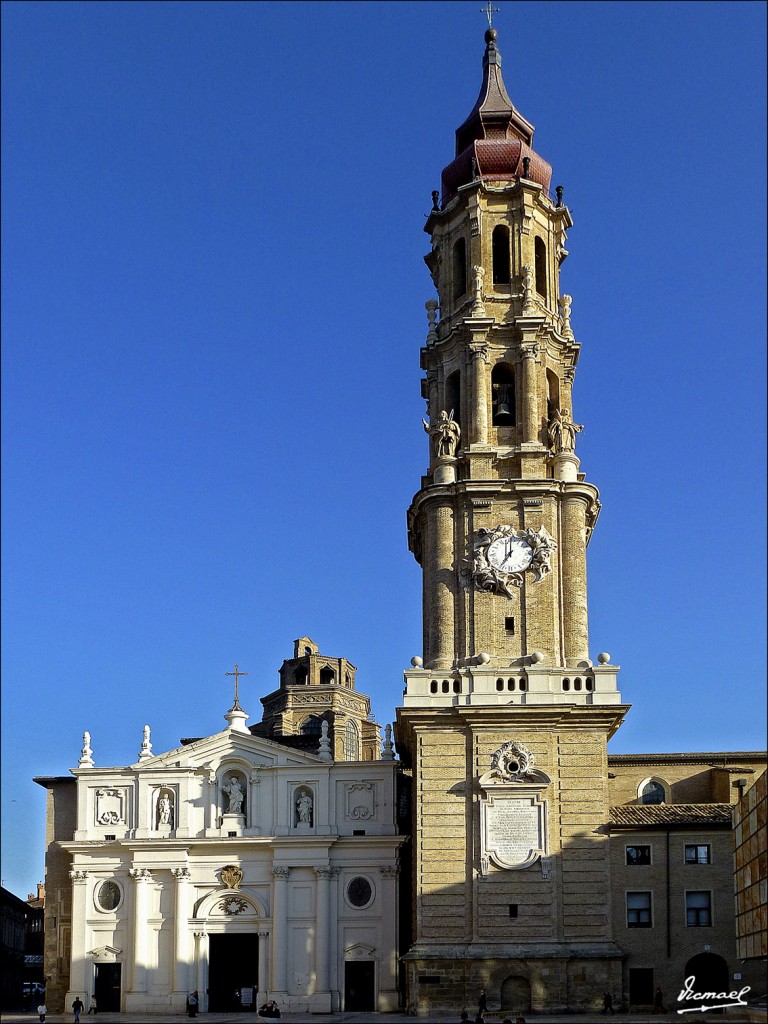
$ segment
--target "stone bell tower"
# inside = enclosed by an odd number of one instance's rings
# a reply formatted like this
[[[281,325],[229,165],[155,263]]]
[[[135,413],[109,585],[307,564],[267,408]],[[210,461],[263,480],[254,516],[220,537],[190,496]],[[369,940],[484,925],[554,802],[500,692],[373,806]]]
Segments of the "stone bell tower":
[[[532,148],[534,128],[510,101],[502,77],[496,30],[488,28],[479,100],[456,132],[456,156],[446,168],[425,227],[432,243],[426,261],[439,297],[426,303],[430,328],[421,356],[423,395],[428,402],[429,468],[408,512],[409,544],[423,571],[423,656],[412,659],[397,723],[398,751],[413,770],[413,944],[407,956],[409,1000],[422,1011],[473,1004],[480,986],[505,1010],[587,1008],[608,987],[620,992],[620,954],[611,936],[607,848],[601,828],[607,819],[606,743],[627,712],[617,688],[617,668],[606,653],[591,661],[588,641],[586,551],[600,508],[597,489],[579,471],[572,389],[580,348],[571,327],[571,297],[561,292],[560,273],[572,220],[559,186],[551,193],[551,168]]]

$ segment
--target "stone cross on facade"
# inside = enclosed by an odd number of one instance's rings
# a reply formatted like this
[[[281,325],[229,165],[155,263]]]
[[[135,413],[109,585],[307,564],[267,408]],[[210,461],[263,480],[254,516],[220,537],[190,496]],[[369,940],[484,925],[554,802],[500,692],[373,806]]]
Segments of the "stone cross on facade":
[[[236,709],[241,710],[238,700],[239,692],[238,690],[239,676],[246,676],[250,673],[240,671],[237,662],[234,667],[234,671],[225,673],[226,676],[234,676],[235,681],[234,698],[233,710]]]

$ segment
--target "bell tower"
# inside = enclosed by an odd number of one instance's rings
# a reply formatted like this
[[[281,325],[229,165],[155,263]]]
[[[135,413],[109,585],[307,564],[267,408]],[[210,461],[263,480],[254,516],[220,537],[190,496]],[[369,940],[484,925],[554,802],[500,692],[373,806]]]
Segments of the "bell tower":
[[[425,259],[438,295],[427,302],[428,334],[421,355],[430,463],[408,512],[409,545],[423,572],[423,651],[406,673],[402,706],[397,711],[396,748],[413,775],[412,944],[407,954],[408,1002],[424,1013],[476,1003],[478,989],[486,988],[489,1006],[527,1010],[594,1009],[593,997],[621,989],[621,955],[611,933],[609,858],[605,832],[608,805],[606,744],[627,711],[616,686],[618,670],[605,652],[592,661],[588,639],[586,553],[600,511],[599,493],[580,470],[572,390],[580,349],[571,325],[571,297],[561,290],[560,269],[567,256],[566,236],[573,223],[560,186],[551,191],[552,169],[533,149],[533,125],[513,106],[503,82],[496,30],[488,27],[479,98],[457,132],[455,157],[443,172],[425,228],[432,245]]]
[[[442,195],[433,192],[433,208],[425,226],[432,245],[426,260],[439,297],[428,302],[429,332],[421,356],[423,394],[429,404],[430,468],[408,512],[409,545],[423,570],[423,665],[408,677],[408,694],[421,697],[420,675],[470,669],[476,681],[497,671],[536,669],[538,683],[522,691],[551,700],[557,693],[574,694],[540,674],[546,670],[581,670],[581,693],[597,700],[619,703],[613,668],[593,667],[589,659],[585,553],[601,507],[597,490],[579,471],[572,389],[580,348],[571,326],[571,297],[560,290],[560,268],[567,255],[566,232],[573,224],[560,187],[550,196],[551,167],[532,150],[533,127],[511,103],[502,78],[496,30],[487,30],[482,87],[474,108],[456,133],[456,157],[442,172]]]

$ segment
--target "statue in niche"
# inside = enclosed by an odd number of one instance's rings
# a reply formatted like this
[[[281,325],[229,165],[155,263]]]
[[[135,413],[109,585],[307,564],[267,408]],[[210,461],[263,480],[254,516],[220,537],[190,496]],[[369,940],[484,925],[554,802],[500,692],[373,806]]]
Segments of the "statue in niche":
[[[172,820],[173,810],[171,797],[168,792],[162,792],[158,802],[158,825],[172,825]]]
[[[422,420],[425,431],[434,439],[436,454],[437,458],[454,457],[458,446],[461,432],[460,427],[453,417],[453,410],[448,414],[445,410],[441,410],[437,423],[430,425],[426,420]]]
[[[555,454],[564,453],[571,453],[575,451],[576,433],[583,431],[583,425],[574,423],[568,416],[567,412],[561,409],[556,409],[548,429],[549,440],[551,448]]]
[[[235,814],[243,814],[242,808],[244,796],[242,788],[239,781],[235,775],[229,775],[228,784],[223,787],[223,791],[228,795],[229,800],[228,813]]]
[[[297,815],[299,824],[312,825],[312,820],[313,800],[307,792],[302,792],[299,796],[296,802]]]

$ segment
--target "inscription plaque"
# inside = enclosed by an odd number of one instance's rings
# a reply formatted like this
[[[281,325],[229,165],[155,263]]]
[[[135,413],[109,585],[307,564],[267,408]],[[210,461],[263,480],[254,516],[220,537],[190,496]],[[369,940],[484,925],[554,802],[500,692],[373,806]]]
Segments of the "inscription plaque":
[[[483,821],[482,835],[483,839],[483,854],[487,856],[500,868],[517,869],[531,866],[545,851],[545,804],[534,797],[500,796],[491,797],[481,805]]]

